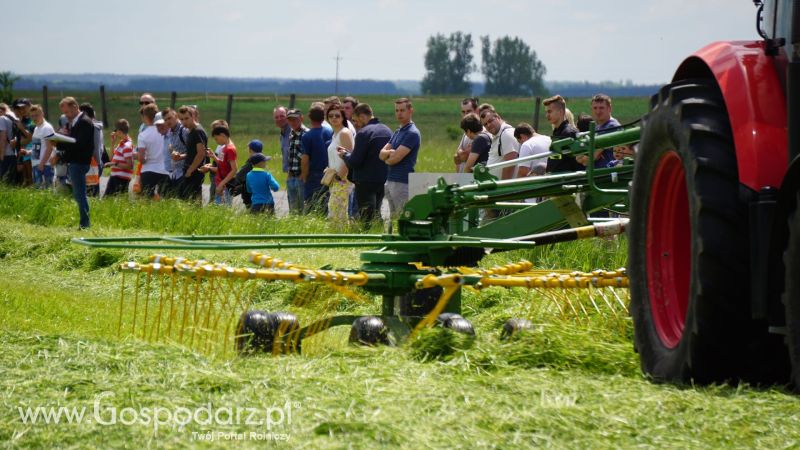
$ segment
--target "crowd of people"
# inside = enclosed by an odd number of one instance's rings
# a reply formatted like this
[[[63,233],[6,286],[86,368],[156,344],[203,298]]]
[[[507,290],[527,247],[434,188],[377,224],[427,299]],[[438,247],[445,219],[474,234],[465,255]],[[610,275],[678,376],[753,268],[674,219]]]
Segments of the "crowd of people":
[[[228,122],[216,120],[209,125],[216,148],[209,148],[209,137],[199,121],[199,109],[194,105],[160,109],[151,93],[140,96],[140,124],[134,144],[130,122],[124,118],[114,121],[109,152],[104,147],[103,124],[96,119],[93,106],[65,96],[61,101],[57,129],[45,120],[43,109],[26,99],[15,100],[10,107],[0,103],[0,180],[6,183],[39,188],[70,190],[78,206],[81,229],[90,227],[88,196],[100,197],[101,177],[108,168],[108,179],[102,197],[112,197],[132,191],[151,199],[174,198],[200,202],[207,173],[211,180],[209,194],[212,202],[230,205],[237,195],[253,214],[275,214],[275,200],[272,194],[282,188],[265,164],[271,159],[263,153],[264,145],[257,139],[247,143],[248,158],[241,168]],[[414,106],[407,97],[394,101],[397,129],[393,131],[375,116],[372,107],[349,96],[343,99],[334,96],[312,104],[307,112],[278,105],[273,111],[274,124],[278,129],[288,208],[291,214],[319,214],[337,222],[359,221],[366,227],[381,219],[381,204],[386,197],[392,219],[399,216],[409,198],[409,173],[414,173],[422,135],[413,120]],[[600,93],[591,99],[591,116],[581,117],[576,124],[561,95],[544,100],[546,118],[554,130],[550,136],[538,133],[531,125],[523,123],[512,128],[491,104],[479,104],[476,98],[467,98],[460,102],[464,135],[453,158],[458,172],[472,172],[477,164],[487,165],[547,153],[553,140],[577,136],[580,127],[594,120],[598,133],[620,127],[612,115],[611,98]],[[566,156],[559,158],[527,158],[515,165],[489,169],[500,180],[584,169],[590,158]],[[632,147],[595,151],[594,167],[610,167],[633,155]]]

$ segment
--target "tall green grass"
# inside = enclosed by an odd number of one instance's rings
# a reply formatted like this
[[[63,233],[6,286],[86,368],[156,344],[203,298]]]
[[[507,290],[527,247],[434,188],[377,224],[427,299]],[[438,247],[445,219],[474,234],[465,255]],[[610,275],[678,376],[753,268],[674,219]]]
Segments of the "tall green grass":
[[[597,314],[578,318],[537,309],[547,298],[533,290],[493,288],[463,293],[463,313],[478,330],[474,339],[433,328],[403,346],[368,348],[332,345],[317,353],[280,357],[208,357],[179,346],[150,343],[116,334],[121,275],[116,268],[121,261],[146,259],[149,251],[92,249],[70,244],[71,237],[169,234],[316,233],[339,231],[322,219],[305,218],[274,219],[236,214],[225,208],[202,208],[178,202],[91,201],[93,229],[77,232],[77,210],[71,198],[29,190],[1,188],[0,197],[0,348],[0,444],[10,448],[218,447],[232,442],[203,443],[192,438],[207,431],[264,432],[263,427],[244,424],[213,426],[192,423],[181,429],[140,424],[105,426],[96,422],[77,424],[24,424],[17,408],[44,406],[86,407],[91,417],[94,402],[102,392],[114,393],[102,401],[103,408],[196,408],[209,404],[214,408],[266,408],[292,402],[292,420],[272,430],[289,436],[289,447],[326,448],[518,448],[522,447],[593,448],[792,448],[800,445],[798,398],[780,389],[759,390],[747,386],[677,387],[652,384],[641,374],[632,343],[630,317]],[[628,243],[623,239],[591,240],[489,255],[481,263],[484,268],[525,258],[534,262],[537,268],[586,270],[623,267]],[[357,267],[358,250],[276,251],[278,257],[314,266]],[[293,296],[309,294],[290,284],[266,283],[253,294],[258,306],[271,311],[289,308]],[[536,328],[507,341],[500,339],[500,327],[508,317],[530,317]],[[193,251],[175,255],[246,265],[246,252]],[[340,312],[378,313],[380,299],[368,296],[366,304],[341,303]],[[247,448],[262,448],[270,442],[240,441],[232,444]],[[347,326],[330,333],[342,343],[346,338]],[[310,294],[323,301],[330,293],[318,289]]]

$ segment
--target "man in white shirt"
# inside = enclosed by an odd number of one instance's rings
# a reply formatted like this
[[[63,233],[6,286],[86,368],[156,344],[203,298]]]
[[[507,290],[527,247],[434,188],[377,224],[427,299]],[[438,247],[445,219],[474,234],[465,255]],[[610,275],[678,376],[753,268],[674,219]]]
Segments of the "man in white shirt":
[[[552,139],[550,137],[536,133],[532,126],[526,123],[521,123],[514,129],[514,137],[520,145],[519,158],[541,154],[548,153]],[[541,158],[523,162],[517,165],[517,170],[516,177],[520,178],[528,176],[536,176],[545,174],[547,163],[547,157]]]
[[[155,119],[158,112],[156,104],[147,104],[140,109],[144,127],[138,136],[137,143],[139,163],[143,165],[140,176],[141,184],[141,192],[144,196],[157,199],[162,195],[169,180],[169,174],[164,166],[164,139],[157,129],[157,125],[164,125],[163,119]]]
[[[513,134],[514,128],[503,121],[501,117],[495,111],[488,109],[484,109],[480,115],[481,121],[484,127],[493,137],[488,159],[487,164],[490,166],[494,164],[515,159],[518,157],[519,145]],[[512,179],[516,171],[516,166],[508,166],[501,169],[490,169],[490,173],[500,179]]]

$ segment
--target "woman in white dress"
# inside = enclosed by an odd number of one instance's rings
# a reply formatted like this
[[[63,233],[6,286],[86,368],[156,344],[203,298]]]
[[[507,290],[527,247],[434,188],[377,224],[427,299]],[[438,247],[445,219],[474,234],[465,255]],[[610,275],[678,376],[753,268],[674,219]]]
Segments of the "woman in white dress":
[[[330,216],[336,223],[346,224],[348,220],[348,202],[349,194],[353,184],[347,181],[348,169],[342,158],[338,156],[338,149],[342,148],[346,151],[352,151],[354,144],[354,137],[352,132],[348,127],[348,122],[344,115],[341,104],[332,103],[326,112],[326,118],[332,127],[334,133],[328,148],[328,171],[336,171],[329,185],[330,195],[328,208]]]

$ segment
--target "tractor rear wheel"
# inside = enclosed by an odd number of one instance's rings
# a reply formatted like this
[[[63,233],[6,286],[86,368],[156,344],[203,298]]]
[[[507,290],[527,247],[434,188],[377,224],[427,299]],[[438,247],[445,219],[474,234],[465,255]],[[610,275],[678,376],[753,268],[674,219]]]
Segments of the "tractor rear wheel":
[[[640,355],[643,370],[657,381],[705,383],[744,380],[755,382],[772,382],[784,375],[770,365],[769,357],[777,340],[768,334],[766,324],[753,321],[750,315],[748,272],[749,265],[747,204],[740,200],[736,155],[724,99],[713,80],[685,80],[665,86],[651,101],[651,112],[642,120],[642,133],[631,193],[631,220],[628,270],[631,281],[631,312],[635,328],[635,346]]]
[[[785,269],[783,300],[786,314],[787,336],[787,341],[792,367],[792,382],[796,391],[800,392],[800,211],[796,208],[790,216],[789,223],[789,237],[783,260]],[[800,208],[800,194],[796,204]]]

